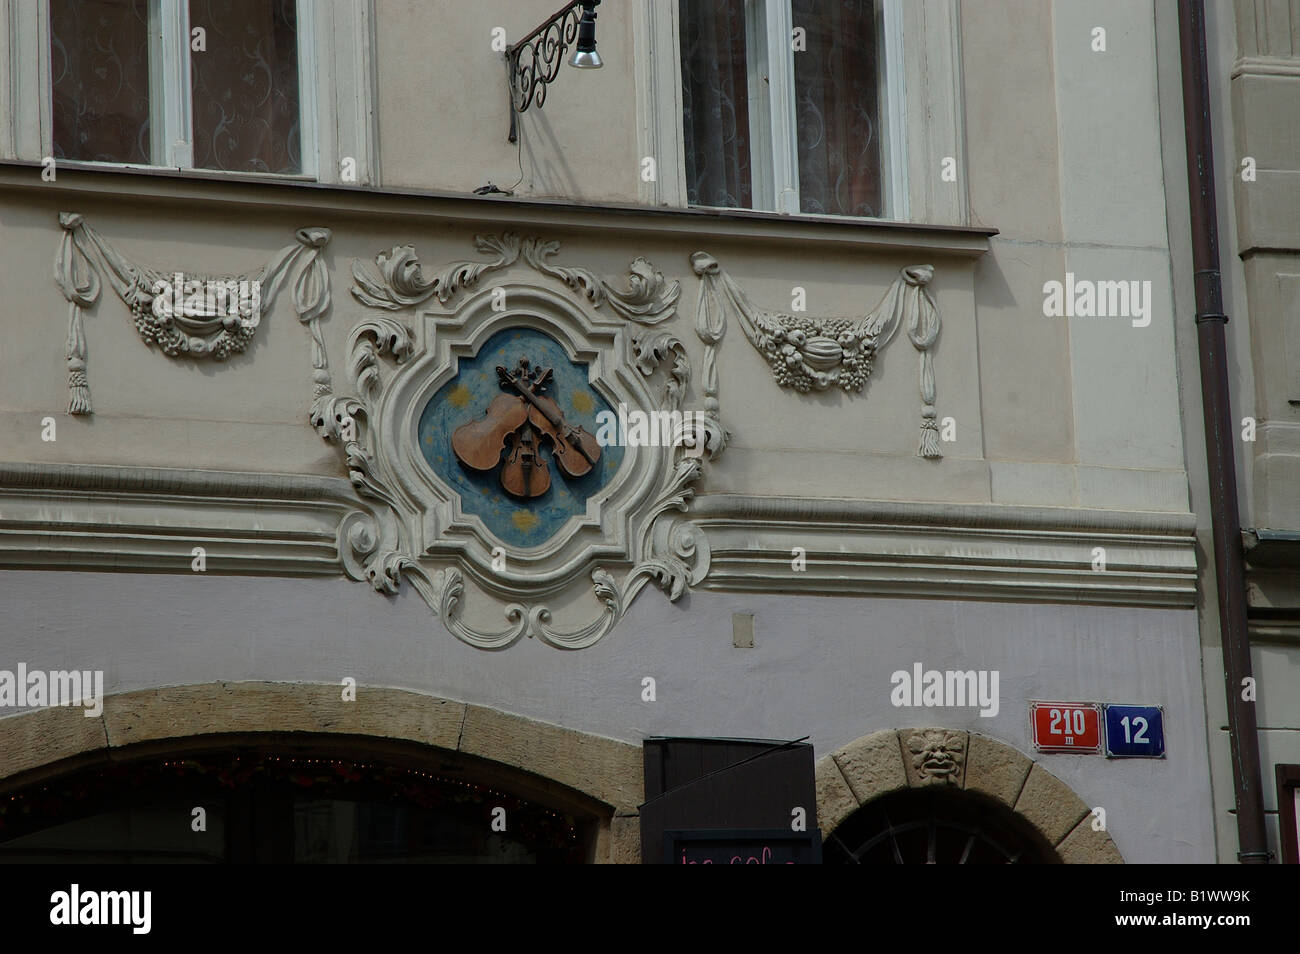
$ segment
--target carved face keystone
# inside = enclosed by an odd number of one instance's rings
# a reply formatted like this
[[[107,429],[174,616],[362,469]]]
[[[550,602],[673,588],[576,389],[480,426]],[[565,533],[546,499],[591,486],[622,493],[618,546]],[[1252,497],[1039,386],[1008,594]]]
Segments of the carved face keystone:
[[[964,751],[964,741],[961,734],[940,729],[931,729],[913,734],[908,740],[908,748],[912,755],[913,765],[921,779],[930,778],[956,782]]]

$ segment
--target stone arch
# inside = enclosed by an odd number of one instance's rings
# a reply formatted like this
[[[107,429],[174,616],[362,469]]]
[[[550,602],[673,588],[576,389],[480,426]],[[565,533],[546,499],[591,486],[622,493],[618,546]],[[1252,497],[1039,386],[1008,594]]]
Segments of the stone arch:
[[[1039,833],[1066,863],[1123,863],[1123,858],[1107,832],[1093,830],[1091,809],[1072,789],[1022,752],[995,739],[977,733],[934,727],[878,731],[860,738],[818,761],[816,768],[818,820],[824,836],[830,833],[862,806],[881,796],[911,788],[952,785],[999,801]],[[937,769],[917,765],[912,748],[942,748]]]
[[[356,702],[342,702],[340,685],[260,682],[219,682],[133,691],[106,696],[100,716],[88,718],[83,707],[50,707],[0,719],[0,793],[102,761],[192,747],[217,738],[337,739],[342,743],[424,749],[427,755],[451,755],[492,772],[500,784],[511,785],[523,796],[541,797],[586,813],[596,823],[595,858],[596,862],[640,861],[638,806],[644,797],[641,747],[521,717],[490,708],[399,689],[358,686]]]

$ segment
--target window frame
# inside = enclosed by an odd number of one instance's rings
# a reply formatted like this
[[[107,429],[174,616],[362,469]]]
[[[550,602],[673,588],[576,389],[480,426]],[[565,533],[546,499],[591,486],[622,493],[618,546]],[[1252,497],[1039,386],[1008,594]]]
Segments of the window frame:
[[[1300,764],[1275,764],[1275,773],[1279,824],[1280,862],[1286,864],[1300,864],[1300,781]]]
[[[885,67],[881,93],[885,146],[882,164],[886,207],[881,217],[832,216],[842,221],[888,221],[945,225],[968,225],[970,220],[965,168],[964,105],[961,84],[961,51],[958,0],[880,0]],[[642,0],[633,21],[638,117],[638,143],[642,156],[656,158],[657,176],[639,184],[641,202],[658,207],[711,210],[715,207],[689,205],[687,198],[681,86],[680,21],[678,0]],[[729,212],[778,213],[803,218],[829,218],[823,214],[800,212],[796,193],[787,195],[784,209],[725,209]],[[943,182],[940,174],[944,158],[956,159],[956,182]],[[797,144],[791,127],[783,148],[797,169]],[[778,38],[789,36],[793,18],[771,31]],[[788,95],[793,98],[792,51]],[[788,16],[788,1],[778,13]],[[788,51],[789,41],[778,44]]]
[[[218,177],[250,177],[378,187],[373,0],[297,0],[301,172],[275,173],[201,168],[193,166],[189,0],[149,0],[151,152],[161,160],[147,164],[61,159],[58,164],[69,168],[163,170]],[[0,105],[8,105],[10,122],[0,121],[0,157],[42,162],[53,155],[53,115],[49,4],[0,0]],[[355,179],[343,180],[342,159],[355,159]]]

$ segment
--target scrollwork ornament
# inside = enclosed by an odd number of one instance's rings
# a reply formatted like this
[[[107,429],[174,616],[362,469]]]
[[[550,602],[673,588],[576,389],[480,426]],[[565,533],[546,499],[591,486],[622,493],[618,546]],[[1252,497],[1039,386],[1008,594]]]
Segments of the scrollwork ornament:
[[[521,259],[540,273],[556,278],[597,308],[607,305],[623,319],[645,325],[655,325],[673,316],[680,291],[680,282],[667,282],[662,272],[644,258],[637,258],[630,264],[626,291],[618,290],[586,268],[556,265],[550,260],[558,254],[560,242],[535,237],[521,238],[512,232],[498,236],[480,235],[474,240],[478,251],[493,257],[484,262],[454,262],[430,278],[426,276],[412,245],[397,246],[376,256],[377,276],[358,260],[353,262],[353,297],[367,306],[396,310],[435,299],[445,306],[461,292],[475,288],[485,275],[508,268]]]
[[[514,109],[521,114],[534,105],[540,108],[544,105],[549,84],[555,80],[564,61],[564,53],[576,42],[582,11],[575,5],[566,9],[512,47],[509,53],[510,83]]]
[[[716,397],[706,396],[703,410],[682,414],[669,446],[638,450],[642,477],[624,484],[615,503],[603,501],[613,518],[590,513],[540,555],[527,556],[553,576],[542,579],[524,570],[488,571],[485,554],[499,542],[459,509],[459,497],[430,475],[416,449],[402,443],[432,381],[447,382],[466,346],[521,320],[491,308],[483,295],[463,304],[455,300],[480,286],[485,276],[520,263],[565,286],[592,309],[606,308],[616,317],[648,329],[629,336],[607,317],[597,320],[540,285],[516,282],[511,286],[542,315],[549,334],[570,334],[569,347],[603,353],[600,380],[634,407],[680,412],[691,381],[691,364],[681,341],[669,333],[648,328],[674,315],[681,287],[642,257],[632,260],[625,288],[616,288],[588,269],[556,263],[559,242],[507,233],[475,239],[483,260],[454,262],[439,271],[426,271],[410,245],[376,256],[374,269],[354,261],[352,295],[362,304],[389,312],[431,301],[456,308],[451,314],[422,313],[423,334],[391,316],[370,317],[356,324],[350,336],[349,365],[356,397],[323,399],[313,406],[313,423],[324,438],[340,446],[352,484],[362,498],[384,503],[379,519],[351,518],[346,536],[352,577],[364,579],[381,592],[396,592],[403,579],[413,585],[455,637],[481,649],[504,649],[526,636],[567,651],[589,646],[610,633],[648,582],[676,601],[705,578],[710,560],[708,541],[691,521],[665,515],[687,510],[706,464],[723,452],[728,436],[718,417]],[[544,600],[512,599],[504,605],[504,625],[497,629],[467,622],[465,612],[470,583],[492,599],[563,591],[585,566],[599,614],[575,627],[558,625]],[[617,540],[622,554],[610,558],[610,539]],[[418,558],[411,541],[420,540]]]
[[[637,368],[645,377],[650,377],[670,354],[674,360],[667,375],[661,400],[661,406],[668,409],[679,409],[689,382],[690,364],[681,341],[667,332],[647,333],[636,334],[631,340]]]

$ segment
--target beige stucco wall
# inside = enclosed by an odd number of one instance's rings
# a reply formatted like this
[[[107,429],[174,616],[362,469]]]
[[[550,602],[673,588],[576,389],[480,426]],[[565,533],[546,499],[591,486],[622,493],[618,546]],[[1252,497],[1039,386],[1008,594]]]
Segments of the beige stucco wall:
[[[940,251],[875,251],[805,242],[759,223],[739,242],[672,232],[610,235],[608,218],[568,215],[563,226],[528,228],[564,242],[559,261],[590,268],[620,286],[629,260],[644,255],[684,286],[677,317],[668,325],[698,365],[703,350],[692,329],[698,285],[686,257],[699,247],[715,255],[757,305],[788,310],[795,285],[807,290],[809,314],[863,314],[875,305],[902,265],[934,264],[933,293],[945,323],[935,355],[939,418],[953,417],[957,433],[939,462],[914,457],[919,415],[915,355],[901,334],[879,359],[865,393],[796,395],[776,386],[764,361],[732,326],[718,357],[723,415],[735,438],[730,452],[708,478],[707,491],[1176,511],[1187,509],[1172,349],[1163,204],[1151,130],[1154,119],[1153,25],[1150,11],[1122,3],[1106,7],[1113,52],[1092,54],[1085,39],[1090,18],[1066,5],[965,3],[960,10],[972,221],[1001,231],[976,260]],[[64,416],[63,328],[67,308],[50,278],[60,210],[77,211],[124,255],[167,270],[225,273],[253,268],[308,224],[335,230],[326,255],[334,304],[321,326],[338,380],[350,330],[368,312],[348,294],[352,262],[409,242],[429,269],[474,255],[473,235],[510,228],[517,213],[499,200],[483,199],[472,208],[496,222],[457,222],[460,212],[408,199],[402,208],[435,217],[395,217],[359,198],[340,204],[317,192],[299,205],[289,191],[237,208],[222,204],[222,189],[155,189],[145,180],[124,181],[120,198],[99,184],[94,197],[79,195],[75,171],[50,184],[11,172],[0,230],[7,341],[0,384],[0,446],[8,459],[339,474],[337,458],[305,423],[310,400],[308,340],[282,295],[250,351],[221,365],[172,360],[151,352],[135,337],[122,304],[106,292],[86,321],[93,420]],[[505,83],[490,28],[503,24],[512,39],[550,10],[550,3],[466,6],[455,18],[436,17],[421,4],[379,0],[376,19],[382,176],[385,185],[466,193],[487,178],[507,183]],[[524,165],[540,175],[530,194],[634,202],[637,165],[630,14],[602,6],[599,39],[608,65],[598,73],[563,71],[538,128],[524,139],[551,151]],[[1042,284],[1069,269],[1090,278],[1155,278],[1156,315],[1150,328],[1132,329],[1124,319],[1062,319],[1042,316]],[[41,442],[40,420],[53,413],[61,422],[58,442]],[[601,94],[588,103],[576,90],[599,81]]]
[[[756,533],[738,519],[714,536],[734,549],[714,556],[740,592],[702,593],[674,605],[647,591],[617,634],[575,656],[529,641],[505,654],[486,654],[449,636],[409,586],[391,600],[337,579],[303,581],[276,576],[333,571],[258,545],[258,536],[328,538],[337,525],[336,499],[314,510],[234,480],[165,490],[104,504],[91,538],[108,522],[168,530],[152,555],[125,558],[127,532],[67,564],[180,576],[33,574],[52,589],[36,592],[21,571],[2,581],[24,597],[24,624],[5,644],[29,658],[83,665],[87,645],[106,659],[117,692],[230,678],[302,680],[305,665],[322,667],[321,683],[361,665],[379,664],[372,685],[403,685],[634,743],[649,732],[813,734],[824,753],[900,721],[886,702],[880,647],[909,663],[1002,665],[1021,675],[1004,708],[1002,736],[1027,751],[1024,699],[1154,691],[1178,702],[1179,750],[1156,771],[1182,799],[1158,829],[1139,828],[1150,787],[1111,762],[1100,776],[1060,755],[1049,763],[1089,804],[1120,805],[1117,844],[1132,859],[1205,859],[1201,718],[1190,614],[1188,504],[1174,358],[1169,242],[1158,143],[1155,25],[1150,6],[1116,1],[1093,6],[1016,0],[960,4],[964,179],[974,231],[582,207],[584,202],[635,204],[639,166],[632,25],[622,4],[601,4],[599,42],[607,67],[595,75],[563,70],[544,113],[524,116],[524,180],[516,202],[467,194],[489,179],[505,188],[517,177],[500,55],[489,48],[494,25],[512,41],[555,9],[556,0],[464,5],[450,18],[415,0],[376,0],[380,180],[389,192],[63,169],[47,184],[33,165],[0,164],[0,461],[40,465],[94,465],[347,477],[339,452],[311,427],[311,346],[283,290],[249,351],[220,364],[169,359],[141,343],[122,304],[107,287],[84,321],[94,416],[67,416],[66,304],[52,278],[60,211],[75,211],[126,257],[166,270],[223,274],[256,269],[306,225],[334,230],[323,256],[333,300],[320,325],[338,394],[354,393],[347,362],[352,329],[365,318],[414,316],[364,308],[349,292],[354,264],[409,243],[429,274],[456,260],[480,260],[473,237],[507,230],[561,241],[558,263],[585,267],[622,289],[628,262],[643,255],[682,286],[676,317],[659,327],[680,339],[696,372],[686,406],[697,405],[703,349],[694,329],[698,285],[687,256],[711,252],[757,305],[788,311],[795,286],[805,289],[809,315],[864,315],[906,265],[931,264],[943,331],[934,353],[938,416],[957,425],[940,461],[917,458],[917,354],[901,333],[880,357],[862,394],[784,391],[733,321],[718,354],[721,413],[733,441],[697,487],[703,498],[788,498]],[[1151,279],[1157,299],[1152,323],[1043,317],[1043,283],[1072,271],[1088,279]],[[5,499],[25,506],[11,540],[83,518],[77,473],[65,468],[51,490],[5,485]],[[1089,567],[1094,534],[1129,550],[1123,597]],[[785,574],[792,533],[815,534],[823,565],[771,588],[761,572]],[[645,672],[676,673],[676,703],[642,713],[638,686]],[[188,573],[188,528],[214,527],[210,576]],[[1061,589],[1009,604],[979,601],[1060,569]],[[730,645],[732,612],[760,612],[757,651]],[[532,281],[570,294],[522,264],[484,282]],[[478,600],[466,613],[498,626],[504,600]],[[28,560],[57,564],[63,551],[42,536]],[[1098,17],[1108,28],[1110,52],[1093,53],[1088,33]],[[46,592],[73,594],[58,620],[45,619]],[[222,563],[220,545],[237,536],[248,563]],[[914,502],[914,509],[862,514],[868,501]],[[194,588],[149,601],[157,579]],[[711,690],[724,661],[735,666],[727,693]],[[803,681],[769,692],[774,672],[798,673]],[[860,688],[877,676],[878,682],[866,717]],[[772,560],[736,568],[764,545]],[[44,418],[57,422],[57,441],[42,440]],[[202,622],[178,638],[172,618]],[[812,497],[847,503],[799,510]],[[100,625],[117,643],[91,642]]]
[[[521,149],[524,175],[516,194],[570,198],[581,201],[636,201],[640,168],[635,128],[636,98],[633,70],[631,4],[605,2],[597,10],[597,46],[607,66],[596,72],[562,67],[542,109],[531,109],[522,116],[519,145],[508,143],[509,97],[502,53],[492,49],[493,29],[503,28],[507,45],[520,40],[561,6],[556,0],[518,0],[508,3],[471,3],[448,8],[422,0],[376,0],[376,28],[381,174],[384,184],[466,193],[490,181],[507,190],[520,178]]]

